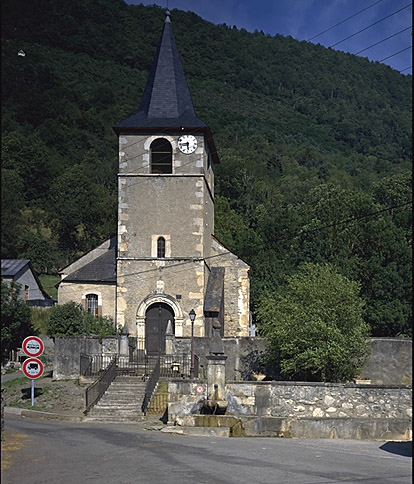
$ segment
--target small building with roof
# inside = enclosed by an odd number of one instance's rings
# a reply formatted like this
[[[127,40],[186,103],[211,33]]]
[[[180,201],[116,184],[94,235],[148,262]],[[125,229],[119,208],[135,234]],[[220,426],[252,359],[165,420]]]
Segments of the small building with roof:
[[[41,283],[29,259],[1,259],[1,277],[3,281],[10,285],[13,282],[20,285],[20,289],[18,295],[20,299],[25,300],[27,304],[33,306],[48,307],[53,306],[56,302],[46,292],[43,288]]]

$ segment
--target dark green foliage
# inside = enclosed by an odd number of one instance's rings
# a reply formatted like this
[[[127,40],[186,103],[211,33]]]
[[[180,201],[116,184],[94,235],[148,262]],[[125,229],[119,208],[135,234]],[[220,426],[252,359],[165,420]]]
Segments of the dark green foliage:
[[[270,36],[206,22],[193,13],[173,10],[171,19],[197,114],[212,130],[222,163],[216,167],[216,235],[227,247],[251,265],[252,309],[265,291],[280,292],[285,285],[285,275],[293,275],[302,262],[333,263],[342,274],[360,283],[365,304],[364,315],[376,336],[410,335],[411,324],[411,76],[404,76],[384,65],[281,35]],[[38,272],[53,273],[116,233],[117,139],[111,127],[136,112],[164,21],[164,10],[158,7],[128,6],[121,0],[2,0],[2,93],[3,111],[2,220],[2,257],[31,259]],[[16,55],[22,49],[26,56]]]
[[[3,281],[1,283],[1,359],[7,358],[10,351],[21,347],[22,341],[33,333],[33,328],[31,322],[31,314],[30,307],[26,305],[25,301],[19,297],[20,285],[13,282],[9,284]]]
[[[281,373],[291,379],[337,382],[349,381],[357,377],[369,352],[368,338],[369,334],[369,327],[362,318],[363,301],[359,296],[359,288],[358,284],[345,278],[330,265],[303,264],[296,275],[289,278],[285,290],[277,296],[270,294],[262,297],[259,304],[258,314],[262,322],[262,331],[269,339],[271,352],[269,356],[280,368]]]
[[[51,337],[86,335],[96,335],[101,336],[116,334],[113,322],[109,317],[94,317],[91,313],[86,313],[81,305],[72,301],[67,303],[53,307],[50,312],[50,316],[47,325],[47,334]]]

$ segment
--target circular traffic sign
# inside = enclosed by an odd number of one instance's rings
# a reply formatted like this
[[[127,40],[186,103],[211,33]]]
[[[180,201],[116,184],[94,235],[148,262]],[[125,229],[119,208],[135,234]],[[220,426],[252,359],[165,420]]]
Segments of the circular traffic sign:
[[[196,387],[196,391],[198,394],[202,394],[204,391],[204,390],[203,386],[199,385]]]
[[[30,357],[37,357],[41,355],[43,353],[44,349],[44,344],[42,340],[36,336],[29,336],[24,339],[24,340],[22,344],[22,348],[25,354]]]
[[[43,373],[44,369],[43,363],[39,360],[39,359],[31,357],[33,358],[28,358],[23,362],[22,366],[22,370],[25,376],[31,379],[35,379],[41,377]]]

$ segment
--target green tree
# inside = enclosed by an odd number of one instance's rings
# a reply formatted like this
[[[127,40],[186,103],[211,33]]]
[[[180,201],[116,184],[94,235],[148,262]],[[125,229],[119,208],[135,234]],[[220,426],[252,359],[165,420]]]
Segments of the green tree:
[[[359,285],[338,273],[331,264],[320,265],[307,263],[302,265],[297,274],[288,278],[288,282],[284,292],[277,297],[273,295],[262,296],[258,310],[258,319],[264,335],[268,338],[270,351],[269,357],[279,364],[281,374],[291,379],[296,379],[337,382],[350,380],[357,376],[368,354],[368,344],[369,328],[362,318],[363,302],[359,296]]]
[[[2,359],[7,358],[10,351],[19,348],[26,337],[31,335],[33,328],[31,322],[31,314],[30,307],[26,305],[25,301],[19,297],[20,285],[13,282],[10,285],[2,280],[1,287],[1,355]]]

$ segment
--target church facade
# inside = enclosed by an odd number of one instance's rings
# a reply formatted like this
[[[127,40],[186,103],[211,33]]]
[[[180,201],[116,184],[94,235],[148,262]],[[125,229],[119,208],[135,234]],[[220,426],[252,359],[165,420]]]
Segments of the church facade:
[[[111,316],[124,331],[136,337],[138,348],[150,354],[165,351],[165,335],[168,323],[176,337],[190,337],[192,329],[189,313],[192,309],[196,313],[193,325],[194,336],[210,336],[213,321],[220,320],[222,337],[249,337],[249,266],[226,248],[214,236],[214,167],[220,162],[210,129],[196,115],[177,48],[168,11],[162,33],[138,112],[114,127],[119,143],[118,198],[118,234],[61,271],[61,279],[58,289],[58,304],[72,300],[81,302],[86,310],[96,315]]]

